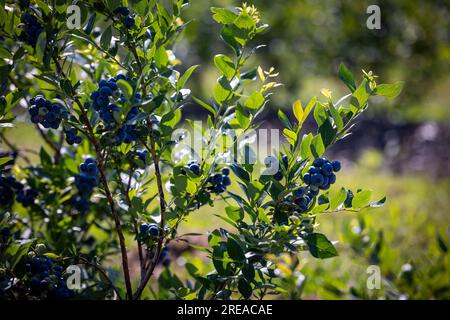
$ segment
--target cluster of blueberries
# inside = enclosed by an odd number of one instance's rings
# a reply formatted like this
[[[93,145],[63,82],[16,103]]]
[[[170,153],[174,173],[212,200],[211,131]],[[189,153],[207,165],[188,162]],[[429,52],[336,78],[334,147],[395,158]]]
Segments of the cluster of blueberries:
[[[32,295],[39,296],[44,293],[47,293],[47,297],[51,299],[66,300],[74,297],[74,292],[68,288],[63,276],[63,267],[56,264],[49,257],[44,256],[40,257],[34,257],[26,266],[29,273],[29,284]]]
[[[66,142],[70,145],[76,144],[80,144],[82,142],[82,138],[79,134],[78,136],[78,132],[77,128],[73,127],[68,127],[70,128],[64,128],[64,132],[66,137]]]
[[[37,19],[36,17],[28,13],[23,14],[21,21],[24,23],[24,29],[21,35],[22,40],[31,45],[31,46],[35,46],[38,38],[40,34],[43,30],[44,29],[42,25]]]
[[[121,111],[118,105],[114,103],[110,103],[110,98],[115,98],[122,103],[126,101],[126,97],[122,94],[120,92],[116,83],[119,80],[124,80],[130,82],[130,79],[121,74],[116,77],[105,80],[101,80],[98,85],[99,89],[91,94],[92,106],[98,113],[106,128],[109,129],[113,129],[117,124],[116,118],[114,117],[114,113]],[[137,140],[138,136],[136,130],[135,125],[125,123],[118,131],[116,137],[116,143],[119,144],[123,142],[128,143]],[[139,106],[133,106],[128,113],[125,120],[129,122],[137,116],[140,112]],[[134,103],[138,103],[141,97],[139,93],[136,93]]]
[[[322,190],[326,190],[329,189],[330,185],[335,183],[336,179],[334,172],[338,172],[341,168],[341,163],[337,160],[331,162],[325,158],[319,158],[314,161],[312,166],[310,167],[308,171],[303,177],[304,182],[309,185]]]
[[[60,125],[63,118],[68,118],[68,112],[58,104],[52,104],[51,101],[47,100],[41,95],[38,95],[30,100],[31,108],[29,109],[29,113],[31,117],[31,121],[36,124],[39,123],[46,128],[58,129],[59,125]]]
[[[6,206],[11,205],[15,195],[17,201],[21,203],[24,207],[28,207],[32,205],[38,195],[37,191],[31,188],[26,187],[12,176],[5,176],[1,175],[0,178],[0,206]]]
[[[154,223],[149,223],[143,222],[145,223],[141,223],[139,231],[140,231],[140,237],[143,239],[154,238],[158,237],[159,233],[159,227]]]
[[[124,24],[126,28],[131,28],[133,27],[135,23],[135,19],[130,15],[130,10],[126,7],[121,7],[117,9],[117,13],[123,16],[123,24]]]
[[[339,161],[335,161],[331,162],[324,158],[319,158],[314,161],[312,166],[308,170],[308,172],[302,177],[307,186],[298,188],[293,191],[294,202],[298,207],[298,211],[305,212],[310,205],[312,200],[319,194],[319,190],[327,190],[336,180],[336,175],[332,172],[337,172],[341,169],[341,165]],[[319,196],[319,205],[323,201]]]
[[[229,177],[230,172],[230,168],[222,168],[221,173],[216,173],[208,178],[207,183],[208,181],[211,185],[207,188],[217,194],[221,193],[225,191],[226,191],[227,186],[231,185],[231,181]]]
[[[230,184],[231,186],[231,181],[229,177],[230,172],[230,168],[222,168],[221,172],[215,173],[209,177],[206,182],[209,184],[207,188],[208,190],[217,194],[223,193]],[[201,169],[199,164],[197,160],[190,160],[185,168],[190,171],[194,174],[198,176],[201,174]],[[185,175],[185,171],[180,171]]]
[[[87,158],[80,166],[80,173],[75,175],[75,184],[79,192],[80,193],[72,198],[72,203],[75,208],[81,213],[85,213],[89,208],[89,198],[92,193],[94,188],[98,185],[98,177],[97,179],[98,172],[98,168],[96,162],[91,158]]]

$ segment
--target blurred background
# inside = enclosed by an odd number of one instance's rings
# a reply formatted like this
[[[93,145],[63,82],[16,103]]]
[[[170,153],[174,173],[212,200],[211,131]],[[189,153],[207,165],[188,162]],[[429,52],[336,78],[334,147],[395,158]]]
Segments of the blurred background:
[[[259,8],[263,21],[271,26],[263,36],[257,37],[257,44],[267,44],[258,53],[252,63],[267,69],[272,66],[281,73],[277,80],[285,85],[275,90],[269,110],[266,114],[266,126],[277,126],[276,112],[280,107],[290,114],[292,102],[299,98],[305,103],[324,87],[332,89],[335,99],[348,92],[336,76],[339,62],[344,62],[355,75],[361,75],[361,69],[374,71],[379,77],[379,83],[405,81],[402,94],[392,101],[381,99],[372,100],[368,111],[354,129],[354,134],[332,148],[328,157],[343,160],[344,169],[339,175],[335,188],[342,186],[352,189],[361,187],[372,189],[377,196],[387,195],[387,201],[384,207],[360,214],[346,213],[319,217],[319,229],[338,242],[340,256],[335,259],[316,261],[307,255],[301,256],[299,264],[287,258],[280,260],[280,269],[285,279],[286,296],[292,298],[333,298],[450,299],[450,257],[448,250],[450,231],[450,124],[450,1],[441,0],[425,1],[379,1],[287,0],[281,1],[256,0],[247,2]],[[211,17],[209,6],[238,6],[240,1],[220,1],[194,0],[186,12],[185,20],[193,19],[175,51],[185,65],[200,64],[201,71],[195,73],[191,85],[193,91],[207,99],[211,94],[217,75],[212,59],[214,55],[228,50],[217,36],[221,28]],[[183,225],[185,232],[208,231],[221,222],[210,213],[220,212],[221,208],[212,209],[204,208]],[[366,285],[368,265],[379,265],[382,275],[382,290],[368,290]],[[367,7],[375,3],[381,8],[381,30],[370,30],[366,27]],[[191,116],[196,116],[199,109],[193,107]],[[311,123],[305,130],[315,130]],[[186,258],[178,260],[181,267]]]
[[[450,255],[448,251],[450,232],[450,123],[450,0],[413,1],[409,0],[384,1],[324,0],[248,0],[259,9],[263,22],[271,26],[253,45],[266,44],[253,59],[250,64],[268,69],[273,66],[280,73],[277,81],[285,84],[276,90],[265,116],[265,126],[279,126],[275,112],[281,108],[291,115],[292,102],[300,98],[305,104],[324,87],[331,89],[335,99],[348,92],[338,79],[337,68],[342,61],[360,80],[361,69],[374,71],[379,77],[379,83],[405,81],[402,94],[394,100],[371,99],[369,109],[354,128],[354,134],[332,148],[327,157],[342,160],[343,168],[332,192],[343,186],[353,190],[361,188],[374,190],[374,200],[387,196],[386,206],[358,214],[346,213],[319,216],[319,230],[338,243],[339,258],[315,261],[309,254],[301,254],[297,260],[286,257],[278,258],[279,269],[285,291],[279,293],[285,298],[334,299],[369,298],[404,299],[450,299]],[[218,75],[212,60],[215,54],[229,51],[219,38],[220,27],[211,17],[210,6],[232,7],[240,5],[238,0],[192,0],[184,16],[185,21],[192,19],[174,50],[185,68],[195,64],[202,65],[193,75],[189,85],[196,96],[208,102]],[[225,204],[211,208],[202,208],[183,223],[180,234],[198,232],[205,234],[223,223],[213,215],[223,213]],[[200,254],[175,245],[171,253],[177,274],[183,276],[187,260],[206,272],[212,268]],[[31,126],[19,125],[8,131],[9,138],[27,148],[40,149],[39,138]],[[381,9],[381,30],[370,30],[366,27],[367,7],[376,3]],[[381,290],[367,289],[367,268],[371,265],[379,265],[382,277]],[[204,118],[203,109],[194,105],[186,109],[189,117]],[[204,237],[193,237],[192,241],[205,246]],[[312,123],[305,124],[305,131],[316,130]]]

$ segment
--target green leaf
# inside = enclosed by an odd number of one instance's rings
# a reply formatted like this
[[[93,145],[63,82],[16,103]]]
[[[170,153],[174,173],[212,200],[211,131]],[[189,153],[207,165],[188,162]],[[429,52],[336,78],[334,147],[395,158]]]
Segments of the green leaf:
[[[238,281],[238,289],[241,294],[245,299],[249,299],[251,297],[252,293],[252,288],[249,282],[243,278],[240,278]]]
[[[339,67],[338,72],[339,77],[346,85],[351,91],[352,92],[354,92],[356,89],[356,85],[353,74],[351,73],[343,63],[341,63]]]
[[[239,221],[243,219],[244,217],[244,213],[242,209],[242,208],[235,206],[229,206],[225,208],[227,216],[234,221]]]
[[[132,9],[141,16],[145,16],[147,14],[149,5],[149,1],[145,0],[133,0],[129,1],[131,4]]]
[[[345,189],[343,188],[341,188],[337,194],[330,198],[330,210],[336,210],[345,200],[347,196],[347,193]]]
[[[245,182],[249,182],[250,180],[250,176],[249,174],[244,168],[237,164],[234,164],[230,165],[231,170],[233,171],[235,175]]]
[[[440,235],[438,232],[436,236],[437,238],[438,245],[441,251],[445,254],[448,252],[448,247],[444,240]]]
[[[297,120],[300,126],[301,126],[302,120],[303,120],[304,112],[302,105],[300,100],[296,100],[293,104],[292,109],[293,109],[293,113]]]
[[[47,42],[46,32],[41,32],[36,43],[36,49],[35,47],[36,52],[36,56],[38,60],[42,60],[44,56],[46,46]]]
[[[336,109],[331,102],[329,105],[329,109],[332,117],[336,126],[337,131],[341,131],[343,129],[344,125],[342,117],[341,117]]]
[[[164,46],[160,46],[156,51],[154,57],[155,63],[158,69],[160,69],[160,70],[166,67],[169,61],[169,59],[168,55]]]
[[[329,119],[328,119],[323,122],[319,128],[319,132],[321,136],[323,144],[324,144],[325,148],[329,146],[334,140],[336,133]]]
[[[224,75],[230,80],[234,77],[236,72],[234,63],[228,56],[221,54],[219,54],[214,57],[214,62],[216,66],[222,73]]]
[[[225,43],[231,47],[235,52],[238,56],[240,54],[242,47],[242,45],[238,42],[234,36],[232,28],[231,28],[227,26],[223,28],[221,32],[221,37]]]
[[[27,254],[30,247],[33,242],[29,240],[26,243],[22,244],[14,255],[11,260],[11,269],[13,270],[23,257]]]
[[[215,230],[209,234],[208,237],[208,244],[211,246],[209,247],[214,247],[220,244],[222,238],[221,234],[219,230]]]
[[[319,128],[328,118],[328,115],[326,110],[323,104],[319,102],[316,107],[314,111],[314,118]]]
[[[242,273],[247,281],[251,282],[254,280],[255,274],[255,270],[252,264],[248,263],[250,264],[245,264],[243,268],[242,269]]]
[[[174,183],[177,190],[181,193],[186,191],[187,183],[187,177],[183,175],[179,175],[174,177]]]
[[[374,94],[390,98],[394,98],[398,96],[401,92],[404,84],[404,82],[397,82],[393,84],[379,84],[374,91]]]
[[[364,207],[369,204],[372,193],[370,190],[362,190],[355,194],[352,201],[352,207],[356,208],[360,208]]]
[[[242,129],[246,129],[249,125],[250,124],[250,120],[249,115],[248,115],[246,110],[239,104],[236,107],[236,118],[239,124],[242,128]]]
[[[228,237],[227,244],[226,243],[227,249],[227,251],[231,259],[235,260],[236,261],[244,261],[245,259],[245,254],[242,248],[238,242],[232,238],[230,237]]]
[[[10,157],[3,157],[1,158],[0,159],[0,166],[2,166],[12,160],[14,159]]]
[[[301,142],[300,149],[300,154],[302,159],[307,159],[312,157],[311,149],[311,145],[313,138],[312,132],[307,135],[304,135]]]
[[[358,88],[354,91],[350,100],[350,102],[351,106],[352,106],[358,110],[365,106],[367,102],[371,92],[367,79],[364,79]]]
[[[384,206],[384,205],[386,201],[386,197],[383,197],[383,198],[377,201],[369,203],[369,206],[375,208]]]
[[[128,100],[132,101],[133,99],[133,89],[129,82],[125,80],[121,79],[119,79],[116,83],[119,88],[126,98]]]
[[[333,244],[329,241],[325,235],[318,233],[310,233],[305,239],[309,250],[312,255],[317,258],[324,259],[334,257],[338,255],[337,251]]]
[[[194,65],[187,69],[183,75],[184,76],[181,76],[177,83],[176,88],[177,91],[184,87],[185,84],[192,74],[194,70],[198,67],[198,65]]]
[[[325,147],[322,140],[321,135],[318,135],[314,136],[311,142],[311,151],[312,155],[316,158],[320,157],[324,154],[325,150]]]
[[[212,7],[211,10],[214,13],[212,17],[215,20],[219,23],[224,24],[231,24],[237,19],[238,15],[231,11],[227,9],[223,8],[218,8]]]
[[[291,130],[293,130],[292,126],[288,118],[284,112],[280,109],[279,109],[277,114],[279,119],[280,119],[284,126]]]
[[[286,128],[283,129],[283,134],[291,145],[294,145],[296,143],[297,139],[297,134],[293,131],[290,130]]]
[[[214,97],[217,102],[221,104],[226,101],[230,99],[233,95],[231,86],[226,77],[223,76],[219,78],[214,90]]]
[[[110,24],[105,30],[102,35],[100,41],[100,47],[106,50],[110,47],[110,45],[112,37],[112,29]]]
[[[201,100],[200,99],[193,96],[192,99],[198,104],[208,111],[212,113],[214,115],[216,115],[216,110],[211,106]]]
[[[250,109],[252,109],[254,110],[259,108],[263,104],[265,100],[264,97],[261,92],[257,91],[253,93],[252,93],[249,98],[245,101],[245,106]]]
[[[52,164],[52,159],[51,157],[46,151],[43,147],[41,147],[40,152],[40,160],[41,164],[45,167],[46,166],[51,166]]]

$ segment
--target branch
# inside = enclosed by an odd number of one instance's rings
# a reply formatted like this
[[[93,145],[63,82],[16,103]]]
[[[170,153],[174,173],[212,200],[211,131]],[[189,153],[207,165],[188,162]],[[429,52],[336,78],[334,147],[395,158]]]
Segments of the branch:
[[[159,237],[155,255],[154,254],[153,260],[148,269],[143,280],[141,277],[141,282],[134,296],[134,299],[138,300],[151,277],[159,259],[165,235],[164,233],[165,225],[165,218],[164,216],[166,209],[165,197],[159,165],[159,158],[156,153],[155,144],[155,139],[152,133],[150,136],[150,150],[154,163],[156,180],[157,180],[158,193],[160,198],[160,229],[161,231]]]
[[[101,267],[97,265],[92,263],[83,257],[80,256],[79,258],[86,264],[92,267],[98,271],[99,271],[101,275],[105,278],[110,286],[114,291],[120,300],[122,300],[122,298],[118,289],[113,283],[106,273]]]
[[[12,150],[12,152],[17,153],[18,156],[22,157],[27,164],[30,165],[31,163],[30,159],[25,155],[20,152],[23,151],[28,151],[24,149],[18,149],[8,140],[4,134],[0,132],[0,136],[1,140],[5,143],[6,146]]]
[[[127,252],[124,236],[119,216],[116,210],[113,197],[109,188],[105,172],[105,161],[102,155],[102,150],[96,138],[88,117],[87,113],[79,99],[76,96],[76,92],[72,92],[71,97],[79,107],[82,114],[80,118],[87,129],[88,138],[94,147],[97,155],[99,172],[102,184],[104,188],[106,197],[109,204],[119,239],[122,260],[122,264],[127,294],[127,298],[131,300],[133,299],[131,283],[129,271]],[[66,79],[67,79],[65,74],[56,58],[53,57],[58,72]]]

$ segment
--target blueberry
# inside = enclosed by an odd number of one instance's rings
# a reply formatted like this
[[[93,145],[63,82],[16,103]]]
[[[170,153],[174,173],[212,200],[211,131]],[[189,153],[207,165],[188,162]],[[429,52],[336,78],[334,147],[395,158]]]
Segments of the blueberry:
[[[341,165],[340,161],[336,160],[331,163],[333,168],[333,171],[336,172],[340,171],[341,167]]]
[[[275,180],[280,181],[283,179],[283,175],[281,171],[279,171],[273,176]]]
[[[330,184],[334,184],[336,181],[336,176],[335,174],[331,174],[329,177],[329,182]]]
[[[306,190],[304,187],[300,187],[302,188],[299,188],[295,190],[294,189],[293,195],[296,197],[301,197],[305,194]]]
[[[288,168],[288,165],[289,161],[287,155],[283,155],[282,157],[282,161],[284,165],[285,168]]]
[[[76,136],[73,141],[74,141],[75,144],[79,144],[83,141],[82,140],[81,136]]]
[[[150,224],[149,227],[148,231],[147,231],[150,236],[157,237],[159,234],[159,229],[157,225],[155,224]]]
[[[218,184],[222,183],[223,179],[223,175],[219,174],[215,174],[212,178],[212,181],[214,184]]]
[[[321,170],[324,175],[330,175],[333,171],[333,166],[329,163],[325,163],[322,167],[322,169]]]
[[[117,9],[117,13],[125,16],[128,15],[129,15],[130,12],[128,8],[126,7],[121,7]]]
[[[145,233],[149,230],[150,226],[148,223],[142,223],[140,226],[140,233],[144,234]]]
[[[193,172],[196,175],[200,175],[200,167],[199,165],[194,163],[195,164],[191,164],[189,167],[189,170]]]
[[[224,186],[228,186],[231,185],[231,181],[229,177],[225,175],[224,175],[222,179],[222,182]]]
[[[300,198],[299,198],[295,200],[295,204],[296,204],[302,207],[306,207],[308,203],[306,198],[304,197]]]
[[[105,96],[107,97],[112,95],[112,91],[110,87],[109,88],[109,83],[107,82],[105,86],[101,87],[99,91],[100,93],[100,95]]]
[[[124,25],[128,28],[129,28],[133,27],[135,23],[135,19],[132,17],[129,16],[125,17],[124,21]]]
[[[316,167],[322,167],[322,166],[324,163],[325,162],[323,158],[318,158],[314,160],[313,165]]]
[[[316,186],[322,185],[324,180],[324,179],[322,175],[318,173],[316,173],[311,176],[311,184],[315,185]]]
[[[320,168],[313,166],[311,166],[308,171],[311,175],[315,174],[320,173]]]
[[[97,173],[97,167],[95,163],[89,163],[87,166],[86,172],[91,175],[96,175]]]
[[[307,184],[311,184],[311,175],[310,173],[306,173],[303,177],[304,182]]]
[[[223,174],[227,176],[230,174],[230,169],[228,168],[223,168],[222,171]]]

